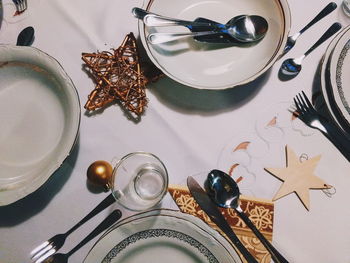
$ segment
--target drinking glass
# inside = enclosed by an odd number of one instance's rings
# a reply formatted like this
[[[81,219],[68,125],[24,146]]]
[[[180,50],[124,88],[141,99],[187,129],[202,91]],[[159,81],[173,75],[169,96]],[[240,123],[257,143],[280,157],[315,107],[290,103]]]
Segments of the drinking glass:
[[[158,204],[167,192],[168,184],[168,174],[165,166],[159,158],[153,154],[145,152],[135,152],[127,155],[120,159],[115,166],[113,171],[111,187],[112,193],[118,203],[128,209],[136,211],[144,211]]]

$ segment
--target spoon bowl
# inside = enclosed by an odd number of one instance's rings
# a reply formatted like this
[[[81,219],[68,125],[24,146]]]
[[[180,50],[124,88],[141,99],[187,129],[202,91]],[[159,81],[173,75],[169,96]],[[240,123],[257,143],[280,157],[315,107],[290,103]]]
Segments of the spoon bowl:
[[[237,208],[240,194],[238,186],[236,182],[229,176],[225,173],[219,170],[212,170],[208,175],[205,184],[206,189],[208,194],[211,198],[218,206],[226,208]]]
[[[297,75],[298,75],[302,68],[302,64],[301,63],[303,59],[304,58],[299,58],[295,59],[289,58],[284,61],[281,66],[281,73],[287,76],[293,77]]]

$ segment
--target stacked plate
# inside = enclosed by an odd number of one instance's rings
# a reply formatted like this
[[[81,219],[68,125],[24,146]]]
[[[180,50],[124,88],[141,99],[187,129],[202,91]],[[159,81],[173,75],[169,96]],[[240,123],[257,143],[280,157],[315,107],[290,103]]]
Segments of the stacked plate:
[[[175,210],[155,210],[138,214],[125,219],[119,223],[100,238],[85,258],[84,263],[106,262],[113,263],[141,263],[146,262],[159,263],[163,262],[172,263],[195,263],[200,262],[221,263],[225,262],[240,263],[242,262],[234,249],[225,238],[206,224],[199,218],[176,211]]]
[[[323,59],[321,66],[321,86],[324,99],[330,114],[340,127],[345,131],[350,134],[350,56],[350,26],[348,26],[340,32],[332,41],[329,45]]]
[[[38,189],[61,165],[72,149],[78,135],[80,119],[80,104],[78,94],[72,81],[58,62],[52,57],[36,48],[30,47],[22,47],[7,45],[0,45],[0,121],[1,125],[0,134],[0,206],[10,204],[24,197]]]

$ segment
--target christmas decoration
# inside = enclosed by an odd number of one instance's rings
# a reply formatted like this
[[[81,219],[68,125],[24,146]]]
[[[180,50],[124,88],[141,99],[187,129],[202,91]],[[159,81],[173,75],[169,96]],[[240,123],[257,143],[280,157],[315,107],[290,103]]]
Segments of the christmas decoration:
[[[141,70],[137,48],[136,44],[136,40],[133,33],[129,33],[125,38],[120,47],[113,52],[113,53],[105,51],[96,53],[82,53],[82,59],[85,63],[87,68],[94,78],[96,83],[96,88],[89,94],[87,102],[84,107],[90,112],[103,107],[113,102],[119,101],[121,103],[122,107],[138,116],[143,113],[147,104],[147,100],[145,90],[145,85],[147,84],[148,80]]]
[[[284,182],[273,199],[276,200],[289,194],[295,192],[307,210],[309,210],[310,204],[309,189],[329,189],[332,187],[326,184],[323,180],[313,174],[317,164],[322,156],[319,155],[308,160],[300,162],[298,157],[293,151],[293,150],[286,146],[286,168],[264,168],[268,172]]]

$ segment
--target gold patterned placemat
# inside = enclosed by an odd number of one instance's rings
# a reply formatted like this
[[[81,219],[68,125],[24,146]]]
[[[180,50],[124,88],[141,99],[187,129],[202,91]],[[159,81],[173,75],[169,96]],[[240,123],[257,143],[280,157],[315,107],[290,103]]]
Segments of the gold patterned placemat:
[[[264,235],[269,241],[272,241],[273,227],[274,205],[270,200],[258,199],[245,196],[240,196],[240,205],[242,209],[256,226]],[[234,210],[232,209],[219,208],[226,219],[240,240],[259,262],[263,263],[267,263],[271,261],[271,256],[254,234],[238,216]],[[170,185],[168,190],[176,204],[182,212],[193,215],[201,219],[214,229],[222,233],[218,228],[201,209],[189,192],[187,186]],[[243,258],[241,259],[245,262]]]

